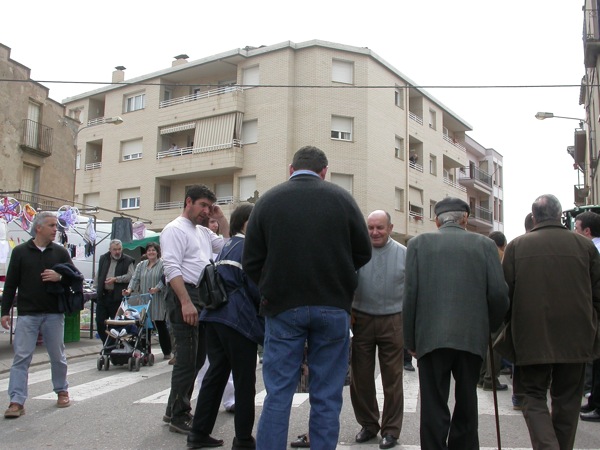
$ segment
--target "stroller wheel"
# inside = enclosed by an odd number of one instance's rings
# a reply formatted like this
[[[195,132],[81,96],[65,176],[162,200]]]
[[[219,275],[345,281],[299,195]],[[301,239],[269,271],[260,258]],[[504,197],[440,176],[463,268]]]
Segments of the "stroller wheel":
[[[109,370],[110,364],[110,357],[107,355],[105,355],[104,358],[104,370],[107,371]]]
[[[102,356],[100,356],[97,361],[97,368],[100,372],[102,370],[104,362],[104,357]]]
[[[134,360],[131,356],[128,360],[128,367],[129,371],[133,371],[134,364]]]
[[[139,372],[141,365],[141,358],[136,358],[135,361],[135,371],[138,372]]]

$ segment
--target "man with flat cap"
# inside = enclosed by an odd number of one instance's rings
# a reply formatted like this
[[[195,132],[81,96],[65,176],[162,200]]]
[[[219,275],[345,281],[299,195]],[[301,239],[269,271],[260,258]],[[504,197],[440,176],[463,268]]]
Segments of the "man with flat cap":
[[[470,210],[467,203],[457,198],[448,197],[436,203],[435,208],[437,231],[416,236],[408,242],[405,275],[405,291],[403,313],[405,348],[418,360],[421,407],[420,441],[422,450],[440,449],[457,450],[479,449],[478,427],[477,383],[483,358],[486,353],[490,330],[498,329],[508,309],[508,292],[495,243],[485,236],[465,230]],[[455,406],[451,417],[448,405],[451,376],[455,381]]]

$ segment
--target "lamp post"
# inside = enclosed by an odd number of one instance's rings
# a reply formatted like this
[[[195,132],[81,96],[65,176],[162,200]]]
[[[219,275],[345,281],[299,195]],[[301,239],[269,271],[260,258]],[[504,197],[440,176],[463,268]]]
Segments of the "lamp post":
[[[535,118],[539,120],[543,120],[551,118],[569,119],[578,121],[582,124],[586,121],[583,119],[573,117],[563,116],[554,115],[552,112],[538,112],[535,114]]]

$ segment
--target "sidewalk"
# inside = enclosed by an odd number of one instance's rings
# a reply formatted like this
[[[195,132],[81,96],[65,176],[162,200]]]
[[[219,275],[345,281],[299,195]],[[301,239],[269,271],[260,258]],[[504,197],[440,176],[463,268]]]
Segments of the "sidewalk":
[[[68,360],[74,358],[96,354],[99,354],[102,347],[100,339],[89,339],[89,330],[81,330],[80,341],[65,343],[65,352]],[[0,374],[8,372],[12,364],[13,358],[13,349],[10,340],[9,332],[0,327]],[[49,362],[49,358],[44,345],[36,346],[31,364],[31,366],[39,365]]]

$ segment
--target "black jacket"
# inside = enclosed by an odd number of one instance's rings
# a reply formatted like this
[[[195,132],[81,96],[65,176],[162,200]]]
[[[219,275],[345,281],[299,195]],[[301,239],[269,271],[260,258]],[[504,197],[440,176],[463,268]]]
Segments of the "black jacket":
[[[51,283],[47,288],[48,291],[58,296],[58,303],[59,311],[68,314],[76,313],[82,310],[84,305],[83,284],[84,276],[73,264],[67,263],[55,265],[52,269],[61,275],[63,279],[58,283]]]
[[[104,283],[107,277],[108,271],[111,261],[111,255],[109,251],[100,257],[98,271],[97,288],[97,303],[103,303]],[[126,275],[130,265],[134,264],[134,259],[124,254],[122,254],[116,265],[115,272],[115,277]],[[122,290],[127,289],[129,281],[124,283],[114,283],[113,300],[114,303],[120,303],[122,299]]]

